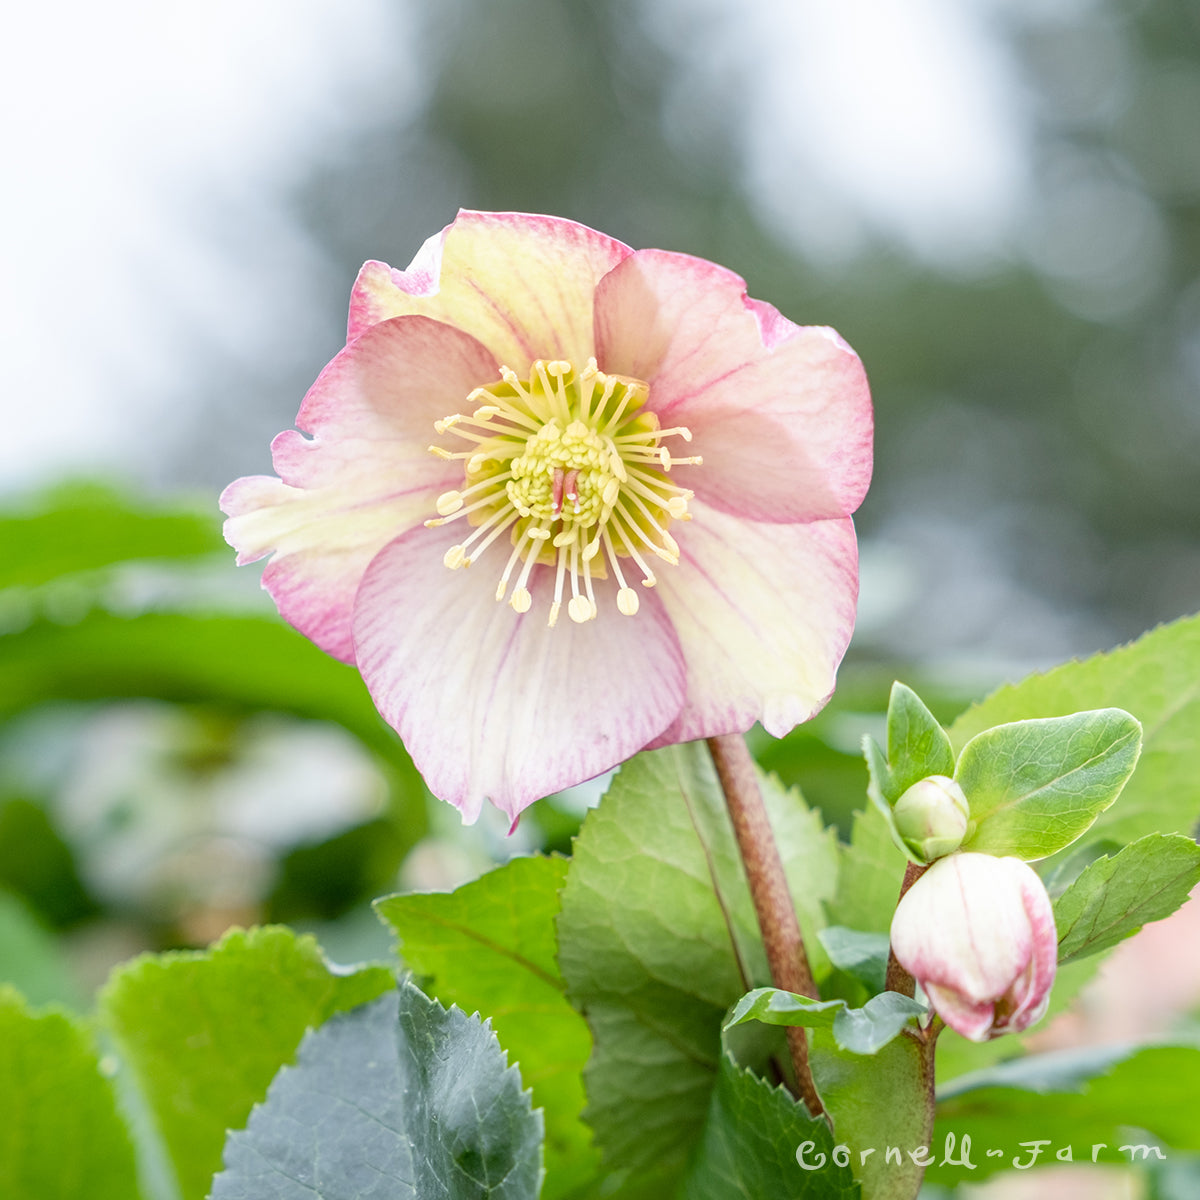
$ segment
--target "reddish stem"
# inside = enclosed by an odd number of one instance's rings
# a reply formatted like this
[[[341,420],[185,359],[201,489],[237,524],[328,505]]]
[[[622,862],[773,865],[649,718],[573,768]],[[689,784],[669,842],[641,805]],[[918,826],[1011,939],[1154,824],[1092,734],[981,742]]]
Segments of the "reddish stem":
[[[889,947],[889,955],[887,964],[885,989],[897,992],[912,998],[915,991],[915,980],[897,960],[893,950]],[[900,890],[897,905],[914,883],[928,868],[928,864],[919,864],[908,862]]]
[[[732,733],[707,739],[726,802],[744,866],[773,982],[778,988],[816,999],[820,997],[810,967],[780,854],[763,803],[753,762],[742,736]],[[809,1066],[807,1038],[802,1027],[790,1026],[785,1029],[800,1096],[814,1117],[824,1112]]]

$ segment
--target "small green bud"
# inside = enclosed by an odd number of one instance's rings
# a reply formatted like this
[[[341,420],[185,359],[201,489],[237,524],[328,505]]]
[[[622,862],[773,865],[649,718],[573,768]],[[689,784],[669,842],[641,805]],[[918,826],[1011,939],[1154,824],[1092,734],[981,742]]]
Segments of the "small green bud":
[[[969,831],[969,806],[961,787],[950,777],[933,775],[919,781],[907,789],[896,803],[893,813],[896,830],[913,853],[927,863],[947,855],[958,849]]]

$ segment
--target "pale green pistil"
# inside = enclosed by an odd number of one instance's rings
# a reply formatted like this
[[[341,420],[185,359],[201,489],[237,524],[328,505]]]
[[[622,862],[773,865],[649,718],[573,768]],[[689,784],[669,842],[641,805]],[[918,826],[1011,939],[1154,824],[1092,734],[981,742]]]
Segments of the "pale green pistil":
[[[625,580],[620,560],[632,559],[642,573],[642,586],[651,587],[657,581],[646,560],[651,555],[677,565],[679,548],[667,530],[672,520],[688,520],[687,503],[694,493],[671,483],[667,474],[676,463],[700,464],[699,457],[674,458],[660,442],[671,434],[692,440],[688,429],[660,429],[656,415],[642,411],[649,387],[638,379],[601,373],[592,358],[580,372],[565,361],[536,361],[525,381],[508,368],[501,368],[502,381],[474,391],[467,398],[477,406],[471,415],[454,414],[434,424],[438,434],[455,434],[471,447],[456,451],[430,446],[439,457],[464,460],[464,487],[438,497],[438,518],[425,522],[432,527],[464,517],[476,528],[468,538],[446,551],[445,564],[452,569],[468,566],[507,531],[512,548],[497,587],[497,601],[505,598],[514,573],[518,574],[508,603],[518,612],[527,612],[533,600],[527,586],[532,569],[539,561],[555,568],[555,591],[548,622],[555,625],[568,581],[571,593],[567,611],[577,623],[597,616],[593,582],[612,570],[618,584],[617,607],[626,616],[638,612],[638,594]]]

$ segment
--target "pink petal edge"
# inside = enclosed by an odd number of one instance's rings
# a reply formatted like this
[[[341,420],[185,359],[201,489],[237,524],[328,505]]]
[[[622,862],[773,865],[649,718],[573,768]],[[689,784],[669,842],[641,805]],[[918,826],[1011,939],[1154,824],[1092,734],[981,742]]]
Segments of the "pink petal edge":
[[[859,359],[832,329],[796,326],[764,302],[748,299],[742,279],[723,267],[686,255],[647,250],[635,252],[606,275],[596,290],[596,346],[600,368],[644,379],[650,386],[649,406],[666,426],[686,425],[695,437],[686,453],[702,455],[703,466],[679,469],[688,486],[710,505],[755,520],[775,523],[849,516],[863,499],[870,478],[873,422],[868,385]]]

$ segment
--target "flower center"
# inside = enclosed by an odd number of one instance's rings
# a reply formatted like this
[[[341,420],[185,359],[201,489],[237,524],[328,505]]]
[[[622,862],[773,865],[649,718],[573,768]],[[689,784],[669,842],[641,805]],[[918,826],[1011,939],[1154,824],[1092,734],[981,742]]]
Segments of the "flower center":
[[[667,530],[672,520],[690,520],[686,505],[694,493],[671,482],[667,475],[674,464],[700,464],[700,457],[674,458],[661,440],[672,435],[691,441],[687,428],[661,429],[656,414],[642,411],[650,390],[642,380],[600,372],[593,358],[580,371],[566,361],[535,361],[526,381],[502,366],[501,381],[469,393],[472,415],[454,414],[435,423],[436,432],[465,439],[470,448],[453,451],[431,445],[438,457],[464,460],[464,486],[437,498],[438,518],[425,522],[432,527],[465,517],[475,530],[445,553],[445,565],[453,570],[470,565],[507,531],[512,548],[497,587],[496,600],[503,601],[515,576],[509,603],[519,614],[529,610],[532,600],[527,584],[534,566],[540,562],[556,568],[555,591],[548,624],[555,625],[569,583],[568,615],[578,623],[597,616],[593,582],[612,571],[618,584],[617,607],[623,615],[633,616],[639,608],[638,592],[626,582],[620,560],[631,560],[642,573],[641,585],[652,588],[657,580],[646,559],[652,555],[676,566],[679,547]]]

